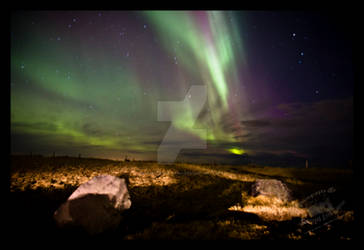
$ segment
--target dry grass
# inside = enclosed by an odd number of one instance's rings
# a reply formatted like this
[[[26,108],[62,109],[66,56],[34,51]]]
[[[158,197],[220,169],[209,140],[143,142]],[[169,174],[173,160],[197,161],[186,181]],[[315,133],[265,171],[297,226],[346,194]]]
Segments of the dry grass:
[[[288,202],[284,202],[278,198],[259,195],[260,196],[254,197],[249,196],[246,200],[246,204],[242,208],[240,204],[238,204],[233,206],[228,209],[234,211],[239,211],[256,214],[263,219],[269,221],[281,221],[290,220],[297,217],[304,218],[308,216],[308,212],[306,208],[301,208],[298,201],[296,200]]]
[[[129,177],[130,185],[131,187],[138,186],[152,186],[150,185],[160,186],[169,185],[177,182],[174,176],[177,172],[177,170],[167,169],[157,164],[147,164],[140,166],[132,164],[126,165],[116,163],[106,165],[101,168],[95,168],[88,166],[81,165],[75,166],[64,165],[56,168],[52,168],[51,165],[36,169],[31,169],[24,171],[12,171],[10,178],[10,189],[14,190],[18,189],[23,190],[27,189],[50,188],[63,189],[66,185],[78,186],[88,181],[94,177],[99,175],[108,174],[116,176],[122,176],[124,175]]]
[[[298,200],[285,203],[277,199],[259,196],[253,197],[249,195],[251,184],[258,178],[266,178],[270,175],[290,183],[289,188],[293,189],[293,196],[300,194],[305,197],[322,186],[317,184],[307,183],[308,176],[305,181],[296,179],[295,175],[299,172],[283,168],[270,169],[266,167],[236,166],[181,164],[163,165],[152,162],[122,162],[94,159],[25,157],[13,157],[10,175],[10,189],[14,196],[14,210],[24,206],[30,207],[33,214],[28,214],[22,209],[20,213],[24,215],[21,220],[30,219],[32,223],[44,223],[43,227],[54,234],[62,234],[52,227],[51,216],[56,208],[81,184],[99,175],[106,174],[127,178],[132,202],[131,209],[125,212],[125,220],[117,231],[112,233],[124,239],[264,239],[268,238],[301,239],[307,237],[322,237],[317,233],[311,236],[307,234],[303,235],[299,223],[293,222],[292,218],[303,218],[307,215],[307,211],[298,205]],[[353,221],[352,213],[348,213],[340,220],[344,223]],[[312,175],[321,175],[320,171],[310,170]],[[348,178],[349,174],[341,173],[340,178]],[[345,235],[339,235],[345,238],[352,237]],[[310,179],[317,180],[317,176]]]

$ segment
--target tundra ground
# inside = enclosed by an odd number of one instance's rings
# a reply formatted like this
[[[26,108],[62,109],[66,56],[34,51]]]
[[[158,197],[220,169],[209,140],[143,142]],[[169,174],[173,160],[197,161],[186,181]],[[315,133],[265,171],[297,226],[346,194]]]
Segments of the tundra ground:
[[[26,235],[40,238],[46,236],[58,238],[63,237],[88,237],[83,231],[76,229],[57,229],[52,216],[54,212],[72,193],[79,185],[98,175],[107,174],[126,178],[132,203],[131,208],[124,212],[123,220],[117,229],[108,231],[94,237],[118,239],[352,239],[354,232],[354,215],[353,170],[312,168],[312,169],[265,167],[250,165],[242,166],[230,165],[199,165],[180,163],[165,165],[154,162],[131,162],[65,157],[11,156],[10,185],[11,233]],[[292,192],[294,200],[283,203],[272,198],[251,196],[250,189],[253,181],[264,178],[273,178],[283,181]],[[321,212],[314,218],[303,223],[309,214],[309,209],[301,202],[323,194],[331,189],[330,203],[334,208],[327,213]]]

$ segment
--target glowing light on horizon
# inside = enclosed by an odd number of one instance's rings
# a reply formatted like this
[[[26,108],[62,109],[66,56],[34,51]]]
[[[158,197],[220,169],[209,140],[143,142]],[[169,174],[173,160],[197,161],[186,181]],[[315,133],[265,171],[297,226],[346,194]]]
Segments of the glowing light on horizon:
[[[245,153],[245,150],[236,148],[232,148],[227,150],[232,153],[237,155],[241,155]]]

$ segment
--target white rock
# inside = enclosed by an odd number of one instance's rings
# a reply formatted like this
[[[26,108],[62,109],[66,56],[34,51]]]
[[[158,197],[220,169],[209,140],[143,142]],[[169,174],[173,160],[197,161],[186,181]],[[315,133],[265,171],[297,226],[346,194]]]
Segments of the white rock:
[[[54,214],[54,218],[57,224],[61,227],[67,225],[80,226],[82,227],[91,234],[99,233],[107,229],[114,228],[120,223],[121,217],[121,212],[130,208],[131,203],[125,180],[114,176],[106,175],[95,177],[89,181],[79,186],[63,205],[62,204]]]

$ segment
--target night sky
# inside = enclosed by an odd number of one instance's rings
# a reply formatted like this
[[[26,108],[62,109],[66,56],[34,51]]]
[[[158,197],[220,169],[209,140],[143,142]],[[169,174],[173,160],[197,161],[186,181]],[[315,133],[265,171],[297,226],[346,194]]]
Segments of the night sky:
[[[353,139],[353,102],[354,82],[351,40],[347,32],[331,14],[317,12],[277,11],[35,11],[12,12],[10,33],[11,57],[11,154],[26,154],[63,155],[122,159],[126,156],[139,160],[157,160],[157,150],[171,124],[181,133],[207,142],[207,149],[183,149],[176,160],[206,163],[243,163],[248,159],[259,164],[304,166],[306,159],[320,166],[345,166],[352,159]],[[192,85],[203,85],[207,87],[207,100],[196,122],[191,116],[193,106],[182,112],[175,112],[172,122],[158,121],[158,101],[179,101],[193,97],[186,95]],[[202,133],[194,128],[206,129],[206,133]]]

